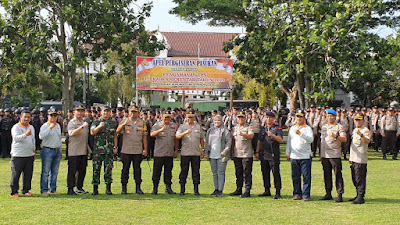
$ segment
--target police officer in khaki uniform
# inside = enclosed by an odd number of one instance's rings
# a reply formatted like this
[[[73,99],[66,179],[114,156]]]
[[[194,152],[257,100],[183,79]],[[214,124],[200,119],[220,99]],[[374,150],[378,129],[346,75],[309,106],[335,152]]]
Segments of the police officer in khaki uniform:
[[[332,109],[326,109],[327,117],[327,124],[324,125],[321,130],[321,162],[323,167],[324,175],[324,181],[325,185],[326,195],[319,200],[331,200],[332,198],[331,192],[333,187],[332,182],[332,168],[336,178],[336,187],[338,195],[337,199],[335,199],[335,202],[343,202],[342,196],[344,192],[344,184],[342,174],[342,164],[341,159],[342,147],[342,143],[347,141],[346,133],[344,127],[340,124],[336,124],[336,111]]]
[[[382,148],[383,158],[383,159],[387,159],[386,155],[388,151],[392,154],[392,156],[393,160],[397,160],[396,140],[396,136],[400,136],[400,131],[396,116],[395,117],[394,109],[393,107],[389,107],[386,115],[382,117],[381,122],[381,128],[382,126],[381,134],[383,138]]]
[[[177,129],[177,125],[171,121],[171,116],[172,116],[170,111],[166,111],[163,115],[163,121],[155,123],[151,130],[151,137],[156,137],[154,152],[154,159],[153,174],[152,178],[153,182],[153,188],[152,195],[158,195],[158,187],[162,170],[164,166],[164,182],[166,186],[166,194],[177,194],[171,189],[172,181],[173,158],[178,156],[178,139],[175,137]]]
[[[197,197],[199,195],[199,191],[198,187],[200,183],[200,157],[204,158],[204,138],[203,133],[201,127],[195,120],[195,110],[191,110],[186,114],[187,122],[182,124],[178,129],[176,136],[177,139],[182,139],[181,158],[181,172],[179,178],[179,182],[181,186],[180,195],[185,195],[185,186],[189,169],[189,165],[191,165],[193,183],[194,185],[194,193]]]
[[[249,126],[253,128],[254,137],[252,140],[252,145],[254,153],[254,154],[256,153],[257,143],[258,139],[257,138],[261,129],[261,125],[262,123],[260,118],[257,112],[253,110],[250,121]]]
[[[367,154],[368,150],[368,145],[370,141],[370,133],[368,128],[364,124],[364,114],[360,113],[354,116],[355,129],[353,130],[352,139],[350,150],[350,157],[349,162],[351,165],[351,170],[353,183],[356,188],[357,193],[356,197],[350,200],[354,204],[362,204],[365,202],[364,198],[365,194],[366,186],[367,162],[368,158]]]
[[[142,161],[142,158],[147,156],[148,145],[147,132],[147,127],[145,121],[139,118],[138,108],[135,106],[131,106],[129,110],[129,117],[123,119],[117,129],[117,133],[123,133],[122,147],[121,154],[121,160],[123,167],[121,172],[121,176],[122,190],[121,194],[127,194],[127,185],[129,178],[129,173],[131,162],[132,164],[134,173],[134,177],[136,185],[136,193],[142,195],[141,185],[142,181],[141,176],[141,169],[140,165]]]
[[[241,198],[250,197],[250,192],[252,185],[252,177],[253,155],[252,140],[254,137],[253,128],[245,125],[246,117],[245,112],[239,112],[238,116],[238,125],[233,128],[233,147],[234,145],[233,154],[233,158],[235,166],[236,183],[237,187],[236,191],[230,194],[231,196],[236,195],[241,195]],[[245,181],[245,191],[242,195],[242,188]]]
[[[380,129],[380,122],[379,124],[380,118],[380,114],[377,106],[374,106],[372,110],[371,118],[370,129],[372,133],[372,144],[375,151],[377,152],[379,151],[379,147],[381,144],[381,138],[382,140]]]

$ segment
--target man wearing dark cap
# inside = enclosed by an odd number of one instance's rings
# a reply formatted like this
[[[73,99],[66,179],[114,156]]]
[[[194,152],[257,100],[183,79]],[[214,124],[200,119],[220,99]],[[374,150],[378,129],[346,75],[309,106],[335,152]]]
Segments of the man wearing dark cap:
[[[323,167],[324,175],[324,181],[325,185],[326,195],[319,200],[331,200],[332,198],[331,192],[333,187],[332,182],[332,171],[333,169],[336,179],[336,188],[338,195],[334,202],[343,202],[342,196],[344,192],[344,184],[342,174],[342,164],[341,160],[342,148],[342,143],[347,141],[347,139],[344,127],[340,124],[336,124],[336,111],[331,109],[327,109],[326,111],[328,123],[323,126],[321,130],[321,162]]]
[[[275,114],[270,111],[265,112],[266,120],[266,124],[262,128],[259,134],[256,155],[256,159],[259,159],[261,163],[261,168],[265,192],[259,195],[261,197],[267,196],[271,196],[270,187],[271,187],[270,178],[270,173],[272,169],[272,171],[274,178],[274,182],[276,193],[274,199],[281,199],[281,187],[282,189],[280,170],[280,152],[279,145],[283,140],[283,135],[282,128],[277,126],[274,122],[275,118]]]
[[[237,116],[238,124],[233,129],[233,159],[235,166],[236,183],[237,187],[236,191],[235,191],[229,195],[241,195],[242,198],[250,197],[250,191],[252,187],[252,178],[253,156],[252,140],[254,137],[253,128],[246,125],[246,117],[245,113],[241,111]],[[245,192],[242,194],[243,183],[245,183]]]
[[[148,142],[147,137],[147,127],[144,121],[138,117],[139,113],[139,109],[135,106],[131,106],[129,109],[129,117],[124,118],[117,129],[117,133],[123,133],[124,136],[122,145],[121,156],[121,161],[123,164],[121,175],[122,190],[121,194],[127,194],[127,185],[129,178],[129,173],[131,162],[133,167],[134,173],[134,177],[136,185],[136,194],[143,194],[141,187],[142,180],[141,177],[141,169],[140,165],[143,157],[147,157]]]
[[[287,160],[291,162],[292,173],[293,189],[293,200],[298,200],[303,199],[303,201],[307,201],[310,199],[311,183],[311,147],[310,145],[313,141],[313,130],[306,123],[304,111],[300,110],[296,112],[296,125],[289,130],[287,143],[286,150],[286,156]],[[303,177],[303,190],[302,192],[301,185],[301,174]]]
[[[172,181],[173,158],[178,156],[178,139],[176,139],[177,125],[171,121],[171,116],[172,116],[170,111],[166,111],[163,115],[163,119],[161,122],[157,122],[151,129],[151,136],[156,138],[155,144],[154,155],[154,162],[152,179],[153,181],[153,189],[152,194],[157,196],[158,192],[158,187],[161,175],[162,169],[164,166],[164,182],[166,186],[166,194],[177,194],[171,189]]]
[[[392,155],[393,160],[397,160],[396,139],[400,134],[399,123],[398,125],[397,119],[394,112],[394,108],[389,106],[387,114],[381,119],[382,127],[381,125],[382,129],[381,134],[383,138],[382,147],[383,159],[387,159],[386,155],[389,151]]]
[[[77,193],[88,194],[83,188],[84,180],[86,175],[87,161],[87,156],[89,153],[88,144],[89,128],[89,123],[85,121],[84,116],[85,110],[82,105],[78,105],[78,106],[74,108],[74,118],[69,121],[67,127],[69,139],[68,171],[67,177],[68,195],[76,195]],[[75,192],[73,187],[77,187],[77,191]]]
[[[178,129],[176,136],[177,139],[182,139],[181,158],[181,172],[179,178],[179,182],[181,186],[180,194],[183,195],[185,194],[185,186],[189,169],[189,165],[191,166],[193,183],[194,185],[194,194],[199,196],[199,191],[198,187],[200,183],[200,157],[204,157],[204,138],[201,126],[195,121],[195,110],[191,110],[186,114],[187,122],[181,125]]]
[[[92,124],[90,130],[91,135],[94,136],[95,140],[93,152],[93,182],[92,180],[93,188],[93,195],[98,195],[98,186],[100,183],[100,174],[101,170],[102,162],[104,162],[104,177],[106,185],[106,195],[112,195],[111,189],[112,177],[113,159],[117,152],[118,141],[116,133],[116,129],[118,125],[116,121],[111,117],[111,110],[109,106],[104,106],[101,111],[101,118],[97,119]]]
[[[41,150],[40,154],[42,161],[42,166],[40,186],[41,196],[48,196],[49,192],[52,194],[59,195],[57,191],[57,179],[59,168],[60,163],[62,155],[61,127],[57,122],[58,116],[58,112],[54,109],[50,109],[47,114],[48,118],[47,122],[42,125],[40,129],[39,137],[42,141],[43,146]]]
[[[1,142],[1,157],[3,158],[10,157],[11,145],[12,141],[11,130],[15,123],[16,123],[11,116],[11,109],[7,108],[5,111],[4,115],[0,122],[0,128],[1,136],[0,134]]]
[[[364,198],[365,194],[366,186],[367,162],[368,158],[367,154],[368,150],[368,145],[370,141],[370,133],[368,128],[364,126],[364,115],[361,113],[357,113],[354,117],[355,128],[352,135],[352,139],[350,151],[350,157],[349,162],[351,165],[351,171],[353,183],[356,188],[357,193],[357,197],[349,200],[354,204],[362,204],[365,202]]]

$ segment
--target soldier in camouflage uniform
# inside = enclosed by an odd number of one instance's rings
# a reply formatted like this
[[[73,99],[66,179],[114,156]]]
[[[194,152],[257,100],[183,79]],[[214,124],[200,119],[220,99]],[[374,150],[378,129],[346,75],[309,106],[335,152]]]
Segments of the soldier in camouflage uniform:
[[[102,162],[104,162],[104,177],[106,185],[106,195],[112,195],[111,189],[112,177],[113,159],[115,154],[117,154],[117,149],[118,141],[116,133],[116,129],[118,125],[116,121],[111,117],[111,110],[108,106],[104,106],[101,112],[101,117],[93,122],[91,126],[90,132],[95,140],[93,152],[93,191],[92,195],[98,195],[98,186],[100,183],[100,174],[101,170]]]

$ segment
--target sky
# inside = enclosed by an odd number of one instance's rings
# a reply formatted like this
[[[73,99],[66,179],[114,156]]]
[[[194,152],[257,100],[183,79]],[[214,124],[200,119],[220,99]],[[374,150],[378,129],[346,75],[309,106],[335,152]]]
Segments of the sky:
[[[234,33],[242,33],[245,29],[241,27],[212,27],[207,25],[207,21],[202,21],[194,25],[187,22],[174,15],[169,14],[169,11],[176,5],[170,0],[137,0],[136,4],[140,6],[144,3],[153,1],[153,6],[150,17],[145,19],[145,23],[147,30],[151,31],[156,30],[167,32],[168,31],[176,31],[199,32],[211,32]],[[395,34],[394,30],[389,29],[385,27],[379,27],[371,32],[378,33],[381,37],[385,37],[391,34]],[[4,13],[4,9],[0,8],[0,13]]]
[[[207,25],[206,21],[202,21],[194,25],[187,22],[174,15],[169,14],[169,12],[176,4],[171,1],[173,0],[153,0],[153,7],[151,12],[151,16],[145,20],[145,25],[148,30],[157,30],[166,32],[169,31],[180,31],[203,32],[211,32],[234,33],[241,33],[245,28],[237,27],[211,27]],[[138,0],[137,4],[141,5],[148,2],[150,0]]]

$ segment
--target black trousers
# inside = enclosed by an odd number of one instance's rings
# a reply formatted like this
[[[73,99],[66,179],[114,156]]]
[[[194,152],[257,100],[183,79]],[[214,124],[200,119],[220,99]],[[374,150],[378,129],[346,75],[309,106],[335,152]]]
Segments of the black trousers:
[[[68,155],[69,143],[69,137],[67,134],[65,141],[66,147],[65,156],[67,159]]]
[[[200,156],[181,156],[181,172],[179,176],[179,183],[182,184],[186,184],[187,176],[188,176],[189,166],[191,166],[192,174],[193,184],[200,184]]]
[[[3,132],[2,132],[0,136],[1,142],[0,140],[1,146],[1,157],[3,158],[10,157],[10,153],[11,149],[12,138],[11,134],[10,134]]]
[[[262,172],[264,187],[266,190],[271,188],[270,176],[271,170],[274,178],[274,187],[277,189],[281,189],[282,187],[280,169],[280,162],[278,157],[278,159],[270,160],[266,160],[262,157],[260,157],[261,170]]]
[[[152,178],[154,184],[158,184],[160,180],[162,169],[164,166],[164,183],[167,185],[172,185],[172,177],[173,161],[173,157],[154,157],[153,173]]]
[[[154,157],[154,153],[155,141],[156,138],[150,137],[148,140],[148,154],[147,158],[149,159]]]
[[[19,187],[19,179],[21,175],[22,172],[23,176],[23,183],[22,194],[28,193],[31,188],[31,182],[33,173],[34,157],[35,156],[30,156],[32,157],[12,157],[11,160],[11,173],[12,171],[11,178],[10,186],[11,190],[11,195],[16,194],[18,193]]]
[[[396,152],[396,143],[397,139],[396,135],[396,131],[388,131],[384,130],[386,137],[383,138],[382,147],[382,152],[383,154],[387,154],[389,151],[391,154],[395,154]]]
[[[313,153],[314,157],[316,154],[316,153],[318,146],[318,134],[315,134],[314,136],[313,134],[314,140],[311,144],[311,149]]]
[[[252,144],[254,155],[256,152],[257,146],[259,133],[254,133],[254,138],[252,140]]]
[[[140,167],[142,160],[142,154],[125,154],[121,153],[121,161],[123,165],[123,167],[121,173],[121,183],[123,184],[127,184],[129,180],[129,175],[130,165],[132,164],[133,169],[133,173],[134,179],[136,184],[141,184],[142,181],[141,176],[141,167]]]
[[[341,158],[322,158],[321,162],[323,167],[325,188],[327,193],[331,193],[333,187],[332,180],[332,170],[334,171],[336,184],[336,189],[338,194],[340,194],[344,193],[344,183],[342,175],[342,165]]]
[[[72,188],[76,186],[79,190],[83,188],[83,183],[86,175],[87,161],[87,157],[88,156],[84,155],[82,156],[69,156],[68,159],[68,167],[67,184],[68,188]]]
[[[382,141],[382,137],[380,133],[373,133],[373,137],[374,145],[373,144],[374,150],[378,151],[379,149],[380,146],[381,148]]]
[[[367,167],[367,164],[363,164],[352,162],[352,165],[350,166],[352,175],[352,180],[357,192],[357,195],[361,195],[363,196],[365,195],[366,185]]]
[[[245,185],[246,191],[250,191],[250,190],[252,186],[252,171],[253,163],[253,159],[252,157],[250,158],[234,158],[235,171],[236,179],[236,184],[238,188],[242,188],[243,187],[243,183],[245,183]]]

